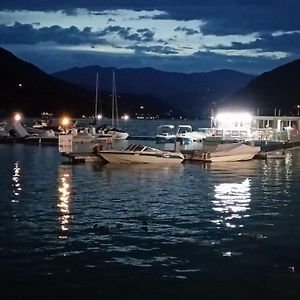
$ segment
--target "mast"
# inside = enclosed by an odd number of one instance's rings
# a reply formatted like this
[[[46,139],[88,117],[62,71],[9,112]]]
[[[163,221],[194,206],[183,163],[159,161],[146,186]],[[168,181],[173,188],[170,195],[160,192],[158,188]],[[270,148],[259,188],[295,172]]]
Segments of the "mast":
[[[115,72],[113,68],[113,75],[112,90],[112,127],[114,127],[114,113],[115,97]]]
[[[94,117],[95,115],[95,120],[97,119],[98,111],[98,106],[97,108],[98,104],[98,80],[99,76],[97,71],[96,76],[96,84],[95,99],[95,113]]]
[[[115,125],[115,118],[116,120],[116,124],[119,129],[119,125],[118,108],[117,99],[116,82],[115,75],[115,71],[113,68],[113,78],[112,95],[112,127],[116,126]]]
[[[119,124],[118,109],[118,102],[117,104],[118,100],[116,85],[116,79],[115,81],[115,115],[117,124],[117,128],[119,128]]]

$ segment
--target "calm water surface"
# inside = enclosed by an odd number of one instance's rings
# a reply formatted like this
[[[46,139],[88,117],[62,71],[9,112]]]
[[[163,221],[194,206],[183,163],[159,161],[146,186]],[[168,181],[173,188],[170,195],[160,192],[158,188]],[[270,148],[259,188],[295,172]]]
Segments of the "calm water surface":
[[[104,299],[189,299],[193,298],[214,299],[300,299],[300,185],[300,150],[290,151],[283,160],[255,160],[244,162],[204,165],[196,163],[186,163],[178,166],[122,165],[99,164],[71,165],[62,164],[62,159],[55,147],[39,147],[18,144],[14,145],[0,145],[0,282],[3,299],[40,298]],[[157,123],[143,121],[142,134],[151,134]]]

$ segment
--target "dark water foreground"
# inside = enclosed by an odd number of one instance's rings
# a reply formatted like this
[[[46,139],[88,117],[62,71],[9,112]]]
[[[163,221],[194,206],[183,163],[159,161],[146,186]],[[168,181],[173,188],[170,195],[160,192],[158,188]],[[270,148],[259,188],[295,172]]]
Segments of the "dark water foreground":
[[[227,299],[300,299],[300,150],[291,151],[284,160],[255,160],[247,162],[219,164],[208,166],[188,163],[173,167],[155,167],[146,165],[122,166],[91,164],[70,166],[61,164],[61,158],[56,149],[22,145],[0,145],[0,271],[1,299]]]

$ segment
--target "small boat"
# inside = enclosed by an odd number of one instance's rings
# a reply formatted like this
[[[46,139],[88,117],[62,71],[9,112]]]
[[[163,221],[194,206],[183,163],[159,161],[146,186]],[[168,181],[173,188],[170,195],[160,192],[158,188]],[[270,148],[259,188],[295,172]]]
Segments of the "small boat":
[[[100,139],[107,138],[111,138],[114,140],[125,140],[129,135],[128,133],[120,129],[119,124],[118,107],[118,103],[117,99],[118,99],[116,88],[116,86],[115,71],[113,69],[113,76],[112,97],[112,113],[111,126],[107,124],[103,124],[95,129],[97,134],[96,133],[96,138]],[[97,121],[98,111],[97,112],[98,104],[98,72],[96,75],[96,88],[95,109],[95,125],[97,125]],[[100,115],[102,116],[102,109],[100,109],[101,113]]]
[[[175,126],[173,125],[159,125],[158,128],[156,138],[156,142],[159,143],[171,143],[175,142],[175,140],[180,142],[185,145],[191,144],[194,142],[201,142],[205,137],[206,139],[206,133],[205,133],[198,131],[193,131],[192,126],[190,125],[179,125],[177,131],[175,130]]]
[[[190,140],[192,142],[201,142],[205,137],[206,139],[206,134],[202,132],[194,131],[193,130],[191,125],[179,125],[178,128],[176,136],[178,140],[178,138]]]
[[[104,124],[102,125],[96,129],[96,134],[98,138],[111,138],[115,140],[126,140],[129,135],[128,133],[120,129],[121,128],[112,127],[106,124]]]
[[[101,156],[103,158],[108,162],[113,163],[146,163],[167,164],[178,164],[184,161],[184,155],[179,152],[173,152],[165,151],[143,145],[136,144],[132,144],[124,150],[104,150],[98,151],[97,155]]]
[[[240,143],[231,143],[229,144],[217,144],[216,146],[212,146],[207,148],[203,151],[197,151],[192,155],[191,159],[206,162],[231,162],[251,160],[256,155],[260,152],[260,147],[247,145]]]
[[[161,125],[157,127],[156,143],[174,143],[176,138],[175,126],[173,125]]]

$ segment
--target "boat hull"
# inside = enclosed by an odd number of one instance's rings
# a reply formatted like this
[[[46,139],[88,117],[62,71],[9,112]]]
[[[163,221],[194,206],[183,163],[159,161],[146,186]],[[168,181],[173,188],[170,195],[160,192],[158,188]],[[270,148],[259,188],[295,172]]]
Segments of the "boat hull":
[[[250,146],[242,144],[219,144],[215,150],[216,151],[212,151],[202,152],[201,155],[197,154],[192,157],[192,160],[198,160],[208,162],[228,162],[245,161],[253,159],[260,151],[260,147]]]
[[[212,156],[210,159],[211,162],[230,162],[243,161],[252,160],[257,153],[256,151],[255,153],[243,154],[224,155],[220,156]]]
[[[111,163],[126,163],[130,164],[134,163],[145,164],[149,163],[152,164],[180,164],[184,159],[183,155],[175,154],[177,153],[171,154],[155,155],[147,154],[129,153],[125,153],[122,151],[114,151],[116,152],[110,151],[102,151],[98,154],[107,161]]]

